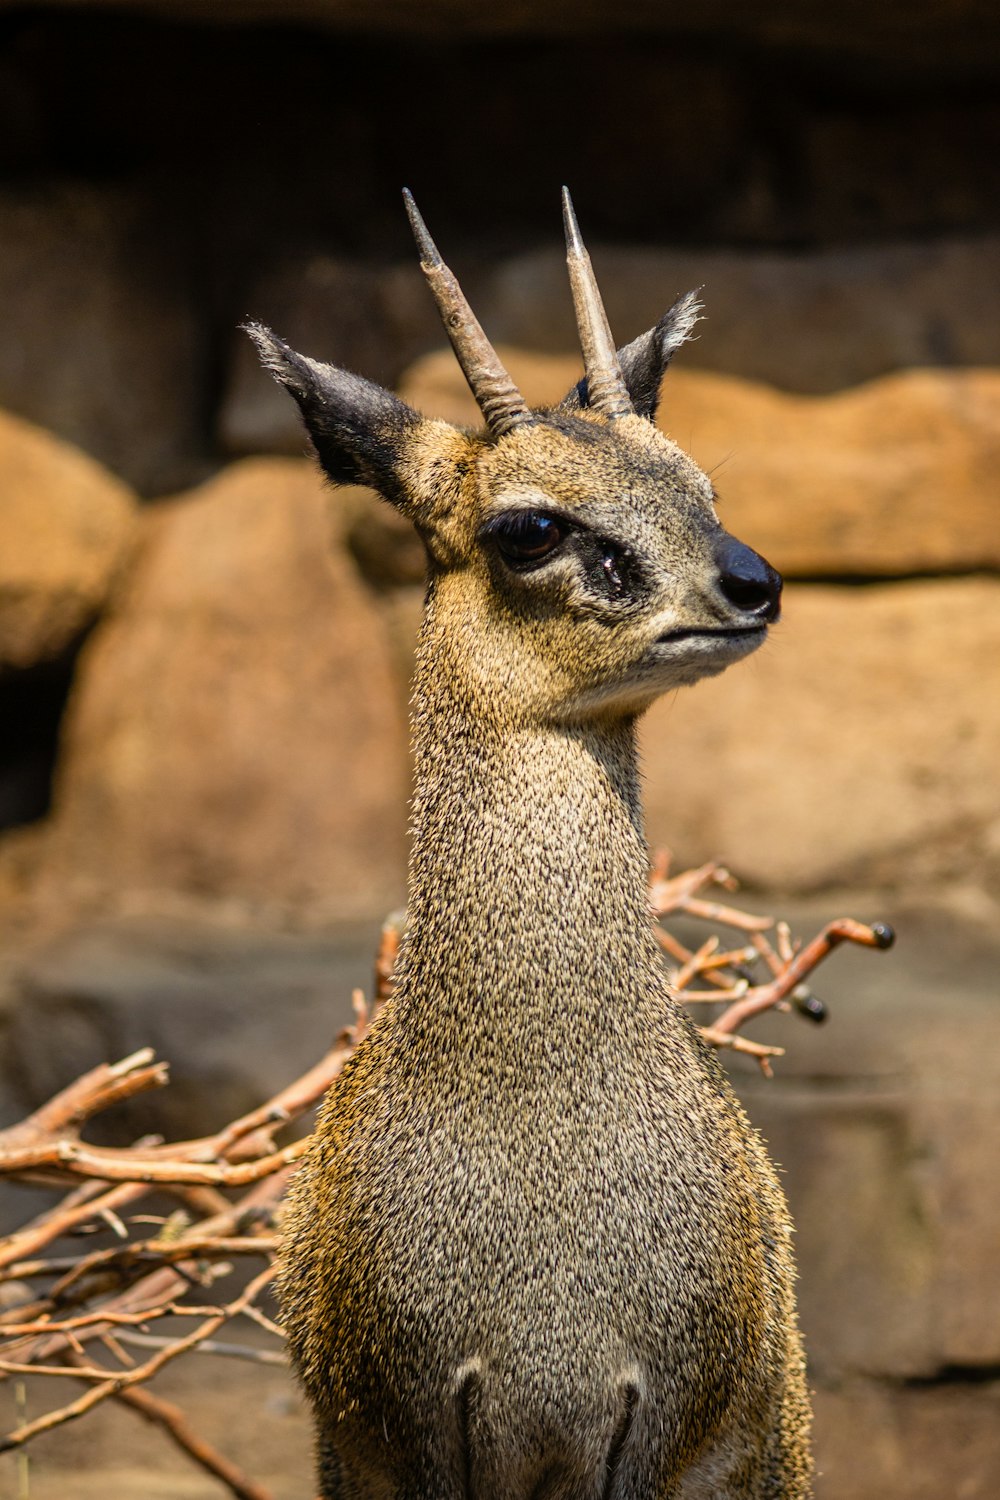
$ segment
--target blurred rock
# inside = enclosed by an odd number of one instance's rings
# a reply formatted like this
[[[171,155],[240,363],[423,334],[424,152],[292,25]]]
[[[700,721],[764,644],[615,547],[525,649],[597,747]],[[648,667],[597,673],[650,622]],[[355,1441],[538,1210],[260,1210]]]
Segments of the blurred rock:
[[[1000,1084],[1000,1012],[995,1001],[1000,952],[995,928],[920,903],[860,910],[848,900],[847,911],[865,919],[888,918],[897,932],[897,946],[886,955],[845,947],[816,974],[816,988],[830,1003],[829,1024],[820,1027],[775,1014],[749,1028],[757,1039],[786,1047],[771,1082],[745,1064],[734,1069],[742,1098],[782,1167],[796,1227],[800,1309],[812,1370],[818,1381],[831,1383],[859,1374],[906,1381],[968,1377],[1000,1367],[1000,1307],[980,1293],[994,1276],[995,1248],[1000,1239],[1000,1200],[981,1186],[992,1178],[1000,1137],[995,1101]],[[792,908],[796,933],[809,937],[825,919],[846,913],[829,898]]]
[[[418,269],[414,264],[378,267],[316,254],[275,270],[247,295],[252,319],[269,325],[288,343],[311,356],[341,366],[391,387],[414,358],[440,343],[440,320]],[[224,451],[236,455],[260,452],[302,454],[309,446],[295,406],[286,393],[261,367],[255,348],[244,334],[234,335],[229,383],[219,415],[218,438]]]
[[[134,903],[168,893],[236,901],[305,917],[377,914],[398,897],[402,880],[406,742],[384,627],[326,515],[326,495],[313,465],[293,460],[255,460],[236,465],[207,485],[147,514],[141,547],[113,614],[85,648],[67,718],[55,802],[48,877],[53,892],[106,893]]]
[[[721,854],[739,876],[764,887],[801,891],[845,882],[907,887],[943,877],[991,878],[995,859],[991,841],[1000,801],[1000,580],[973,577],[855,588],[796,585],[787,590],[782,623],[758,655],[693,690],[656,702],[643,722],[647,825],[652,842],[668,842],[684,864]]]
[[[808,253],[591,247],[612,326],[623,343],[654,323],[678,293],[702,285],[707,315],[697,338],[685,347],[680,368],[713,370],[804,394],[826,394],[911,366],[1000,365],[1000,239],[984,237],[852,247]],[[290,263],[264,280],[247,298],[254,317],[269,323],[295,347],[391,386],[416,356],[444,342],[430,297],[413,263],[373,269],[369,264],[314,256]],[[490,337],[496,342],[546,354],[577,355],[564,256],[555,245],[499,264],[462,267],[463,286]],[[262,373],[246,339],[233,346],[230,380],[220,416],[220,441],[229,452],[302,452],[305,440],[294,407]]]
[[[611,325],[621,343],[653,325],[678,293],[702,286],[706,314],[696,339],[684,346],[682,368],[706,368],[804,394],[826,394],[908,366],[1000,364],[1000,240],[988,235],[976,238],[844,247],[797,254],[776,251],[590,247]],[[570,352],[576,345],[564,257],[556,247],[511,259],[497,270],[476,311],[493,340],[548,353]]]
[[[821,1385],[814,1391],[817,1500],[923,1500],[938,1500],[945,1494],[967,1500],[991,1500],[1000,1490],[1000,1451],[994,1439],[1000,1419],[1000,1386],[995,1382],[946,1380],[901,1387],[886,1381],[856,1381],[829,1389]]]
[[[0,199],[0,300],[4,307],[5,336],[0,345],[0,403],[79,445],[142,492],[154,494],[190,481],[204,454],[203,410],[206,400],[206,360],[200,316],[184,283],[182,263],[171,243],[171,226],[159,224],[147,204],[113,188],[49,185],[35,192],[5,191]]]
[[[378,926],[312,935],[260,932],[189,918],[148,917],[105,921],[71,929],[28,948],[6,976],[0,1008],[5,1020],[2,1081],[4,1113],[12,1120],[22,1117],[89,1068],[151,1046],[170,1066],[169,1086],[135,1098],[126,1108],[102,1117],[87,1130],[91,1138],[127,1142],[149,1133],[176,1139],[211,1133],[262,1102],[310,1068],[353,1016],[350,993],[358,985],[370,990]]]
[[[712,478],[720,495],[719,514],[727,528],[748,541],[789,576],[897,575],[996,568],[1000,563],[1000,536],[990,494],[1000,461],[1000,370],[924,370],[905,371],[834,396],[815,398],[789,396],[727,377],[674,372],[665,383],[660,425],[692,452]]]
[[[113,580],[134,533],[137,506],[130,490],[82,452],[18,417],[0,411],[0,613],[0,672],[52,662],[75,644],[103,607]]]
[[[990,370],[913,370],[830,397],[791,396],[735,378],[683,369],[689,344],[665,379],[658,422],[712,475],[720,495],[720,516],[727,528],[759,550],[787,576],[894,575],[1000,566],[1000,529],[996,525],[995,476],[1000,466],[1000,373]],[[419,410],[463,425],[475,423],[478,412],[451,352],[440,351],[417,362],[400,383],[400,393]],[[526,398],[535,405],[557,402],[579,376],[579,361],[528,353],[501,346],[501,355]]]
[[[426,571],[426,550],[413,525],[394,508],[373,491],[359,490],[347,534],[349,547],[367,581],[380,590],[424,582]]]

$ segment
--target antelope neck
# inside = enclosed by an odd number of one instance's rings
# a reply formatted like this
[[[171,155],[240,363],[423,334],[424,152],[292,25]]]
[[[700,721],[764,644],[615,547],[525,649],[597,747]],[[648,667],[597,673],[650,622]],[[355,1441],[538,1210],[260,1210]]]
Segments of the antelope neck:
[[[424,672],[417,677],[414,722],[416,770],[408,934],[401,959],[399,995],[422,1005],[424,996],[451,1009],[506,1012],[512,1007],[540,1006],[551,1020],[561,1014],[578,1026],[586,1017],[607,1019],[609,1001],[625,1014],[651,991],[659,968],[648,910],[646,848],[641,830],[634,724],[623,720],[599,727],[502,728],[466,710],[441,679]]]

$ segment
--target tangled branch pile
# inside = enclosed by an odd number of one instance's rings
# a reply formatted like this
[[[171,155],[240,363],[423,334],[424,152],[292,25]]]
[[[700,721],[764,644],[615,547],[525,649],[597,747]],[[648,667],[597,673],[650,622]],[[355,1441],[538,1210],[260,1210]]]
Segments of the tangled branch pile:
[[[0,1177],[65,1188],[59,1203],[0,1242],[0,1382],[44,1375],[55,1394],[66,1377],[87,1387],[82,1394],[0,1437],[0,1452],[14,1450],[111,1399],[160,1426],[187,1455],[243,1500],[271,1500],[270,1493],[195,1433],[183,1411],[150,1391],[147,1384],[166,1364],[194,1351],[247,1355],[247,1346],[220,1343],[216,1336],[234,1320],[251,1318],[274,1339],[274,1347],[251,1351],[261,1362],[282,1363],[281,1332],[261,1306],[274,1273],[279,1209],[291,1174],[309,1142],[307,1133],[279,1148],[276,1133],[307,1114],[333,1083],[390,992],[400,930],[389,924],[377,959],[373,1002],[354,992],[355,1021],[311,1070],[269,1101],[209,1138],[165,1144],[144,1139],[123,1150],[87,1145],[80,1134],[87,1121],[112,1105],[168,1083],[167,1068],[146,1051],[88,1072],[19,1124],[0,1133]],[[710,1044],[750,1054],[766,1073],[783,1050],[741,1036],[741,1027],[768,1009],[796,1010],[821,1021],[826,1011],[805,985],[806,977],[833,948],[844,941],[885,949],[893,940],[890,928],[843,919],[832,922],[807,944],[793,943],[787,924],[721,903],[707,894],[713,887],[730,892],[736,885],[722,867],[712,864],[671,877],[663,857],[652,872],[651,903],[676,994],[691,1006],[718,1008],[701,1033]],[[691,949],[663,922],[670,917],[692,919],[722,929]],[[174,1199],[176,1210],[160,1217],[151,1236],[144,1201],[155,1193]],[[223,1303],[212,1299],[212,1289],[236,1267],[244,1277],[238,1294]],[[85,1229],[111,1243],[81,1253],[70,1237]]]

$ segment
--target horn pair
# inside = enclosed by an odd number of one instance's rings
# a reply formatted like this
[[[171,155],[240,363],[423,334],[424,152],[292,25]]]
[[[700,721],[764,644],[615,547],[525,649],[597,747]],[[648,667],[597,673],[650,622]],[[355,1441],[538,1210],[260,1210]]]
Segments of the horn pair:
[[[404,190],[404,199],[425,274],[456,357],[491,432],[498,437],[536,419],[490,343],[450,269],[444,264],[409,190]],[[568,265],[578,331],[585,364],[589,407],[612,419],[633,413],[634,409],[621,370],[589,256],[583,244],[569,192],[563,188],[563,213]]]

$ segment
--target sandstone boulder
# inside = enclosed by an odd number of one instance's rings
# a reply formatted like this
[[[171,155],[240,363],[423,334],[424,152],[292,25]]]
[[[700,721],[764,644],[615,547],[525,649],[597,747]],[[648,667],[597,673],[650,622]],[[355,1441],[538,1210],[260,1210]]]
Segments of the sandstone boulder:
[[[990,370],[911,370],[829,397],[798,397],[731,377],[678,368],[665,378],[659,422],[715,479],[723,523],[789,576],[886,575],[996,567],[1000,562],[1000,537],[993,498],[1000,455],[1000,373]],[[417,362],[401,381],[400,393],[419,410],[465,425],[476,421],[478,412],[450,352],[439,351]],[[538,405],[558,401],[579,375],[579,361],[500,347],[504,360],[528,400]]]
[[[310,914],[352,916],[381,910],[398,896],[402,875],[406,784],[406,740],[385,630],[349,559],[332,537],[323,487],[314,467],[302,461],[260,459],[236,465],[197,491],[157,507],[146,516],[141,546],[114,613],[86,646],[68,713],[55,804],[49,879],[81,891],[107,891],[132,901],[172,893]]]
[[[426,551],[413,525],[397,510],[374,492],[358,488],[356,501],[352,508],[347,536],[350,549],[366,579],[378,590],[390,590],[400,586],[423,582],[426,572]]]
[[[0,411],[0,665],[0,671],[27,668],[56,659],[77,642],[103,606],[134,531],[137,504],[128,488],[80,451],[22,419]]]
[[[660,425],[691,451],[713,479],[720,495],[720,516],[728,529],[749,540],[789,576],[891,575],[993,568],[1000,565],[1000,538],[989,498],[1000,455],[1000,371],[926,369],[895,374],[843,393],[815,398],[787,395],[728,377],[676,372],[665,389]]]
[[[684,863],[721,855],[740,876],[765,887],[804,890],[842,883],[907,886],[944,877],[995,879],[1000,787],[1000,581],[986,577],[897,583],[859,588],[799,585],[788,588],[782,623],[760,653],[721,676],[654,704],[643,722],[647,823],[651,841],[670,843]]]

